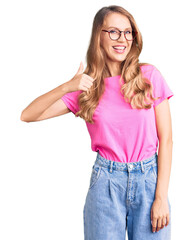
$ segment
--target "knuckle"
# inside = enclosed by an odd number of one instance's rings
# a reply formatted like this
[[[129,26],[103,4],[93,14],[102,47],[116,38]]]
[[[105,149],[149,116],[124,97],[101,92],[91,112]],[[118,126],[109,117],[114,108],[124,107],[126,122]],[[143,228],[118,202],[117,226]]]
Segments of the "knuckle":
[[[85,77],[86,75],[87,74],[83,73],[82,76]]]

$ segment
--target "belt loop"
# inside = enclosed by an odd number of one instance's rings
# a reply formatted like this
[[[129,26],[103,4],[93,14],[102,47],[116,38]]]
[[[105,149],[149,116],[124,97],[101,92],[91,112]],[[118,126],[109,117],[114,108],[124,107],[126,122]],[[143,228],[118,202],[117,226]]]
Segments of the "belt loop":
[[[128,173],[130,173],[129,164],[128,162],[127,164],[127,169]]]
[[[99,165],[98,173],[97,174],[97,179],[99,175],[102,167]]]
[[[140,160],[142,172],[144,173],[145,172],[143,164],[142,160],[141,162]]]
[[[112,173],[112,171],[113,161],[111,161],[110,168],[110,173]]]

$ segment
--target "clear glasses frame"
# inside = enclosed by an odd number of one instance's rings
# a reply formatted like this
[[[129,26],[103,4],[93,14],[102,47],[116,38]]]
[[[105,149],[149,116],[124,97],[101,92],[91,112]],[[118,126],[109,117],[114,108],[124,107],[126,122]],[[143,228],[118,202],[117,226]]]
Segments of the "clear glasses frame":
[[[126,36],[126,32],[129,32],[127,31],[122,31],[117,29],[115,30],[104,30],[104,29],[101,31],[108,32],[109,34],[109,38],[114,41],[116,41],[121,37],[121,33],[124,32],[125,39],[128,41],[132,41],[133,41],[136,36],[137,36],[137,32],[132,30],[132,39],[130,40],[127,39]],[[112,39],[110,34],[111,34],[111,31],[118,31],[119,33],[119,35],[117,39]]]

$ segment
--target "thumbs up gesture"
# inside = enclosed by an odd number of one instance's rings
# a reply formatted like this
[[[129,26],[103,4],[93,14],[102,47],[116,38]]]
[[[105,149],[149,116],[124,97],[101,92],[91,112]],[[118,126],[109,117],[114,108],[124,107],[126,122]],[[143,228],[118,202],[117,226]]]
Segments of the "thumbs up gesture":
[[[94,79],[88,75],[83,73],[84,69],[83,63],[81,62],[78,70],[74,77],[69,81],[68,82],[69,86],[68,87],[70,92],[77,91],[79,90],[88,91],[88,90],[93,84]]]

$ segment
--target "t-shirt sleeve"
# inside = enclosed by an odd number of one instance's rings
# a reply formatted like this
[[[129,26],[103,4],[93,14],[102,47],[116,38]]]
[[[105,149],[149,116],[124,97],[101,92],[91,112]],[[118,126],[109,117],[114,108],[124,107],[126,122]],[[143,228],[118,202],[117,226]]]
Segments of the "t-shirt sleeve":
[[[174,94],[169,87],[166,81],[160,72],[156,67],[154,67],[151,76],[151,81],[153,85],[153,96],[156,97],[160,97],[160,98],[154,101],[153,106],[154,107],[158,105],[160,103],[167,98],[168,99],[175,95]]]
[[[75,114],[80,110],[78,102],[78,98],[81,93],[84,91],[81,90],[76,91],[67,93],[61,97],[61,98],[65,104],[71,111],[72,112]]]

